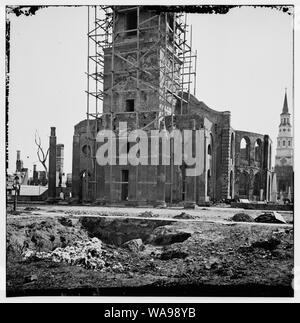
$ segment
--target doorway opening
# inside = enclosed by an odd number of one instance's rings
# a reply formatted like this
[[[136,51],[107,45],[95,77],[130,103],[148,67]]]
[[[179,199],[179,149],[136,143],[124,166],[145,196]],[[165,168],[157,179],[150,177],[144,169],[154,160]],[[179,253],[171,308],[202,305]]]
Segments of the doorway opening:
[[[129,175],[129,171],[127,170],[122,170],[122,176],[121,181],[122,179],[121,190],[121,200],[123,201],[127,201],[128,199],[128,187]]]

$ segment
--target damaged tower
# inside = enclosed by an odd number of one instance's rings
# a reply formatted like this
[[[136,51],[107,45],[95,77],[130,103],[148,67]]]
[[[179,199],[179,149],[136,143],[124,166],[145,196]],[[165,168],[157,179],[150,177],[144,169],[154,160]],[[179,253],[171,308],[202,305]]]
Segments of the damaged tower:
[[[79,173],[73,170],[73,197],[77,195],[79,186],[79,200],[84,195],[90,199],[100,201],[122,201],[135,204],[140,200],[142,194],[148,201],[165,203],[164,198],[166,176],[162,176],[161,172],[165,173],[164,167],[148,166],[147,170],[138,166],[114,167],[110,166],[100,167],[96,164],[95,153],[97,146],[94,140],[97,132],[103,128],[117,131],[119,122],[126,121],[129,131],[136,129],[142,129],[148,131],[165,127],[167,117],[173,117],[176,106],[183,110],[183,104],[188,105],[192,82],[195,76],[193,64],[197,56],[192,53],[187,34],[186,15],[174,12],[162,12],[142,6],[123,6],[105,7],[98,6],[89,8],[89,44],[88,95],[87,120],[77,126],[74,133],[81,138],[74,137],[73,149],[78,149],[76,143],[79,138],[81,147],[79,155],[73,153],[73,163],[81,166]],[[163,193],[155,197],[153,193],[157,189]],[[77,180],[79,176],[79,184],[75,187]],[[87,132],[84,139],[83,131]],[[85,139],[85,145],[81,144]],[[74,162],[75,157],[78,162]]]

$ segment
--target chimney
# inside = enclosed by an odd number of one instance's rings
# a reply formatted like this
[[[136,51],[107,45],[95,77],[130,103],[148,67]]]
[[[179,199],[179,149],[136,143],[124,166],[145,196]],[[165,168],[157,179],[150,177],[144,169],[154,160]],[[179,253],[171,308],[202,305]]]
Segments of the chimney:
[[[34,185],[37,185],[38,183],[38,173],[36,169],[36,164],[34,164],[33,167],[33,181]]]
[[[48,193],[48,201],[52,201],[51,202],[55,201],[56,195],[56,135],[55,131],[56,129],[55,127],[51,127],[50,137],[49,142],[49,164]]]
[[[16,172],[21,172],[22,168],[23,168],[22,161],[20,159],[20,150],[17,150],[17,154],[16,167]]]

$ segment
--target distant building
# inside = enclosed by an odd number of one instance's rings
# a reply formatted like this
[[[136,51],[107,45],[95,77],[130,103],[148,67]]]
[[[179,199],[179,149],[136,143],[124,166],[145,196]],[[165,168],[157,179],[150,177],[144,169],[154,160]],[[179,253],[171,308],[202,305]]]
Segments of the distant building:
[[[293,158],[294,154],[293,141],[293,131],[291,123],[291,115],[289,112],[288,108],[287,93],[285,93],[283,108],[280,118],[279,131],[277,139],[277,145],[275,161],[275,170],[277,178],[277,191],[279,199],[286,199],[293,200],[294,190],[294,171],[293,167],[294,163]]]
[[[21,153],[19,149],[17,152],[16,166],[16,170],[15,175],[18,175],[19,179],[21,185],[27,185],[29,181],[28,174],[28,168],[24,168],[23,166],[23,162],[21,159]]]
[[[21,154],[20,150],[17,150],[17,154],[16,167],[16,172],[21,172],[23,168],[23,162],[20,158],[20,154]]]

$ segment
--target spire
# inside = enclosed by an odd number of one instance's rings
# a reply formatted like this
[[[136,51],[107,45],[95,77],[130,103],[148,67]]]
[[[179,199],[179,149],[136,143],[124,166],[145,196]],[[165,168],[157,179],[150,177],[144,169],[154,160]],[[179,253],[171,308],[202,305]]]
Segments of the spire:
[[[288,109],[287,94],[287,88],[285,88],[285,95],[283,107],[282,113],[288,113]]]

